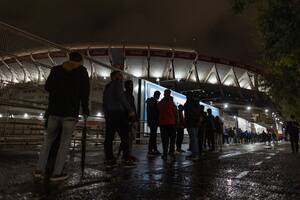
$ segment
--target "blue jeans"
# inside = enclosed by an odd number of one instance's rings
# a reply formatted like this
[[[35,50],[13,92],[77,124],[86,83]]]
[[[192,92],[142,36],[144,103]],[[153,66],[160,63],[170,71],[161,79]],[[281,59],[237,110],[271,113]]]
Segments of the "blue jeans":
[[[193,156],[195,156],[199,155],[199,143],[198,139],[199,141],[198,134],[198,128],[187,128],[187,130],[190,136],[191,151]]]
[[[48,159],[51,148],[56,138],[60,136],[60,144],[58,149],[55,163],[54,168],[52,175],[61,175],[63,170],[64,165],[66,160],[69,147],[72,136],[76,123],[76,118],[72,117],[62,117],[50,115],[48,119],[47,128],[47,135],[45,138],[44,142],[39,158],[37,166],[37,170],[42,171],[42,173],[45,173]],[[61,130],[61,135],[60,133]]]

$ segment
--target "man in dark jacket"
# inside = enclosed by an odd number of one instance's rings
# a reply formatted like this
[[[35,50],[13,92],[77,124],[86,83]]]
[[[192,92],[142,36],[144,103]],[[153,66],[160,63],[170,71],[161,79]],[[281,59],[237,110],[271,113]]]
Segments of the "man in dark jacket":
[[[193,93],[189,92],[186,96],[187,96],[187,100],[185,104],[184,103],[185,120],[185,124],[189,133],[190,137],[191,151],[192,152],[191,156],[188,156],[188,158],[193,159],[198,159],[199,153],[199,144],[198,131],[200,116],[200,106],[199,101],[198,101],[193,97]]]
[[[129,140],[128,142],[129,146],[129,159],[133,161],[137,161],[137,158],[132,155],[132,153],[133,143],[136,137],[138,122],[138,115],[136,109],[135,103],[135,99],[133,95],[133,82],[132,80],[129,80],[125,81],[125,95],[130,105],[132,111],[133,110],[135,115],[130,118],[129,119],[129,132],[128,136]]]
[[[129,118],[135,117],[135,113],[133,109],[130,105],[124,91],[123,84],[123,74],[119,71],[113,71],[110,76],[111,76],[111,80],[105,87],[103,95],[103,108],[105,116],[106,128],[104,147],[105,153],[105,157],[106,159],[105,164],[110,167],[116,165],[116,160],[113,154],[113,145],[112,145],[116,131],[118,133],[121,139],[123,154],[123,160],[125,167],[130,167],[135,165],[131,162],[129,158],[129,145],[128,140],[129,140],[128,136],[129,128]]]
[[[199,126],[198,135],[199,139],[198,137],[199,145],[199,154],[201,154],[203,150],[203,146],[205,142],[205,138],[206,124],[206,114],[204,110],[204,106],[202,105],[200,105],[200,109]]]
[[[181,148],[182,146],[183,140],[184,138],[184,134],[185,122],[183,113],[184,109],[183,105],[180,104],[178,107],[178,120],[176,130],[176,151],[179,153],[181,153],[186,152]]]
[[[157,131],[159,123],[159,119],[158,102],[161,93],[159,91],[155,91],[153,97],[149,98],[146,100],[147,106],[147,123],[150,129],[150,136],[148,150],[148,156],[152,157],[150,156],[160,155],[160,153],[157,148]]]
[[[288,121],[286,125],[286,130],[287,134],[291,135],[290,136],[290,139],[292,151],[294,154],[297,153],[298,153],[298,149],[299,135],[299,125],[297,121],[295,120],[295,116],[293,115],[291,115],[291,121]]]
[[[213,114],[212,116],[212,111],[211,109],[207,109],[206,132],[206,136],[208,140],[208,144],[210,152],[211,151],[215,151],[215,130],[216,132],[215,121]]]
[[[45,84],[45,88],[49,93],[48,115],[49,114],[47,125],[47,136],[40,154],[39,160],[37,166],[36,176],[44,174],[46,169],[47,162],[51,148],[57,138],[60,134],[60,142],[55,163],[54,169],[50,178],[51,181],[63,180],[67,178],[67,174],[63,174],[63,169],[67,155],[72,135],[78,118],[80,105],[81,105],[84,118],[86,119],[89,114],[89,110],[88,106],[90,87],[88,74],[86,68],[82,66],[83,60],[82,56],[79,53],[73,52],[69,54],[69,60],[61,65],[53,67]]]

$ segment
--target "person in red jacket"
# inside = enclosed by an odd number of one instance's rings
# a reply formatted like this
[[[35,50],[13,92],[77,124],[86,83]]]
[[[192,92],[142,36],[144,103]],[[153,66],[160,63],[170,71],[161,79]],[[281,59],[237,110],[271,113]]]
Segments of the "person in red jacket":
[[[174,159],[175,142],[176,134],[177,109],[173,101],[173,97],[171,97],[171,91],[167,89],[164,92],[164,98],[158,103],[159,113],[159,123],[160,127],[163,150],[162,160],[166,160],[168,154]]]

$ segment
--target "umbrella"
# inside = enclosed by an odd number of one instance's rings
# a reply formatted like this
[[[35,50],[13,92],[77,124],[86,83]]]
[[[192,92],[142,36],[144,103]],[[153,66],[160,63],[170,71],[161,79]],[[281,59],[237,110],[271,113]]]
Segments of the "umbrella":
[[[86,120],[88,119],[84,118],[84,124],[82,132],[82,139],[81,143],[82,141],[81,147],[82,145],[81,152],[81,171],[83,177],[84,175],[85,161],[86,145],[86,131],[87,133]]]

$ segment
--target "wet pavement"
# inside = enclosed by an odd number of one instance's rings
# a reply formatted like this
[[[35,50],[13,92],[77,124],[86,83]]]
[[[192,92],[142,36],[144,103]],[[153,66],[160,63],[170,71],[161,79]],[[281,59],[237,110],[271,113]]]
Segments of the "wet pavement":
[[[186,153],[177,156],[175,161],[163,162],[160,157],[152,158],[146,158],[147,145],[135,145],[135,154],[139,159],[137,167],[129,169],[121,165],[113,169],[105,169],[103,162],[103,150],[101,146],[88,148],[85,176],[81,178],[80,167],[80,152],[72,152],[66,170],[70,177],[66,182],[54,185],[48,182],[34,181],[32,175],[37,159],[37,151],[21,150],[0,150],[0,199],[70,199],[74,200],[81,199],[193,199],[211,200],[216,199],[270,199],[300,199],[300,155],[291,155],[288,143],[281,143],[272,147],[261,144],[251,144],[226,146],[222,152],[205,152],[199,161],[195,162],[185,159]]]

